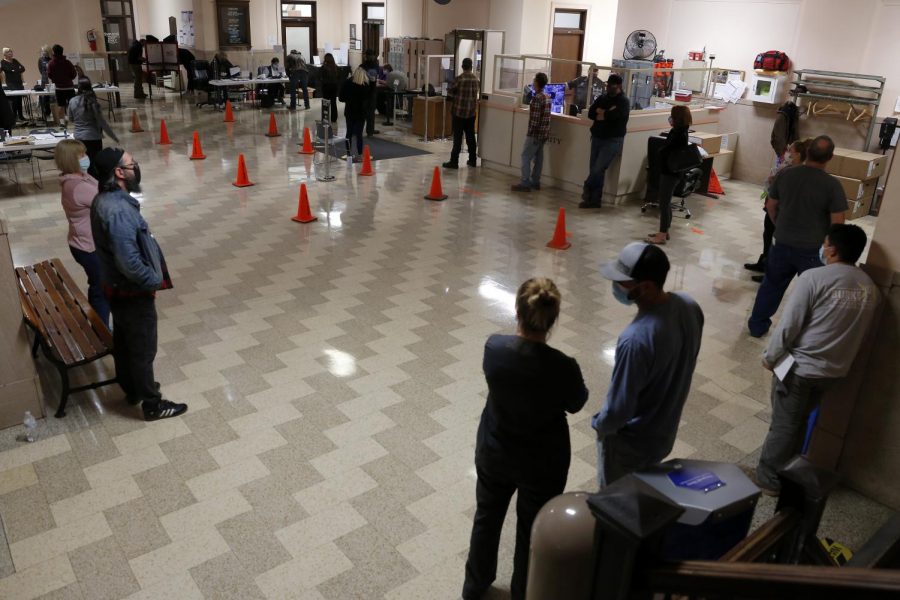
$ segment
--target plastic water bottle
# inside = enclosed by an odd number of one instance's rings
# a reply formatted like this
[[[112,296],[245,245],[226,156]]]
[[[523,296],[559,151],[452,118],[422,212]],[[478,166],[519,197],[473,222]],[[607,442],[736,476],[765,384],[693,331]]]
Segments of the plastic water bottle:
[[[25,435],[24,437],[25,441],[31,443],[36,441],[36,433],[37,423],[30,411],[26,411],[24,415],[23,424],[25,428]]]

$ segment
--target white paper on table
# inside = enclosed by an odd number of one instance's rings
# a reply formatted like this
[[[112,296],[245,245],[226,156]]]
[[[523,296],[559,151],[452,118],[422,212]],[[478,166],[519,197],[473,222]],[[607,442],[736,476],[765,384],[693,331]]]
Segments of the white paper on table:
[[[313,55],[313,62],[315,66],[321,66],[322,62],[320,61],[322,60],[320,56],[319,55],[315,55],[314,57]]]
[[[796,362],[793,356],[788,353],[782,360],[777,363],[773,369],[773,372],[778,379],[783,382],[786,377]]]

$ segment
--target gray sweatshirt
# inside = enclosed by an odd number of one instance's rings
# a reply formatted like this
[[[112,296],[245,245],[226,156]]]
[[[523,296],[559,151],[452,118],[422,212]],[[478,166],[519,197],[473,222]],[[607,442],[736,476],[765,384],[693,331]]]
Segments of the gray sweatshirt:
[[[94,104],[92,109],[86,104],[84,95],[80,94],[70,100],[67,110],[67,117],[74,125],[74,139],[79,140],[102,140],[103,131],[118,144],[119,140],[106,121],[98,104]]]
[[[781,318],[762,357],[769,365],[775,365],[789,352],[795,360],[794,373],[805,378],[836,378],[846,376],[863,341],[871,326],[880,297],[877,288],[867,274],[858,267],[842,263],[833,264],[805,271],[799,278],[783,312]]]

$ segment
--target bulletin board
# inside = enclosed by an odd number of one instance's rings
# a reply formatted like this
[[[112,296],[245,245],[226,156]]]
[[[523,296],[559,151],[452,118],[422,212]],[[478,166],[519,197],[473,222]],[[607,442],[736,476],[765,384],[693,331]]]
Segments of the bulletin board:
[[[244,49],[249,50],[251,46],[250,29],[249,0],[216,0],[219,47],[223,49]]]

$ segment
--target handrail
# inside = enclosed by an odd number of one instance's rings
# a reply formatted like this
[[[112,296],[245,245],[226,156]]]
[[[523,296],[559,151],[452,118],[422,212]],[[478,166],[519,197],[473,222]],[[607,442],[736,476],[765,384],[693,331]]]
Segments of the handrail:
[[[791,507],[778,512],[769,520],[735,546],[727,553],[718,560],[722,562],[731,563],[744,562],[754,562],[771,550],[781,541],[784,536],[792,531],[800,522],[800,514]]]
[[[707,561],[686,561],[667,564],[641,572],[634,580],[641,591],[663,593],[707,596],[794,600],[800,598],[863,600],[900,597],[900,571],[844,567],[840,568],[759,563],[727,563]]]

